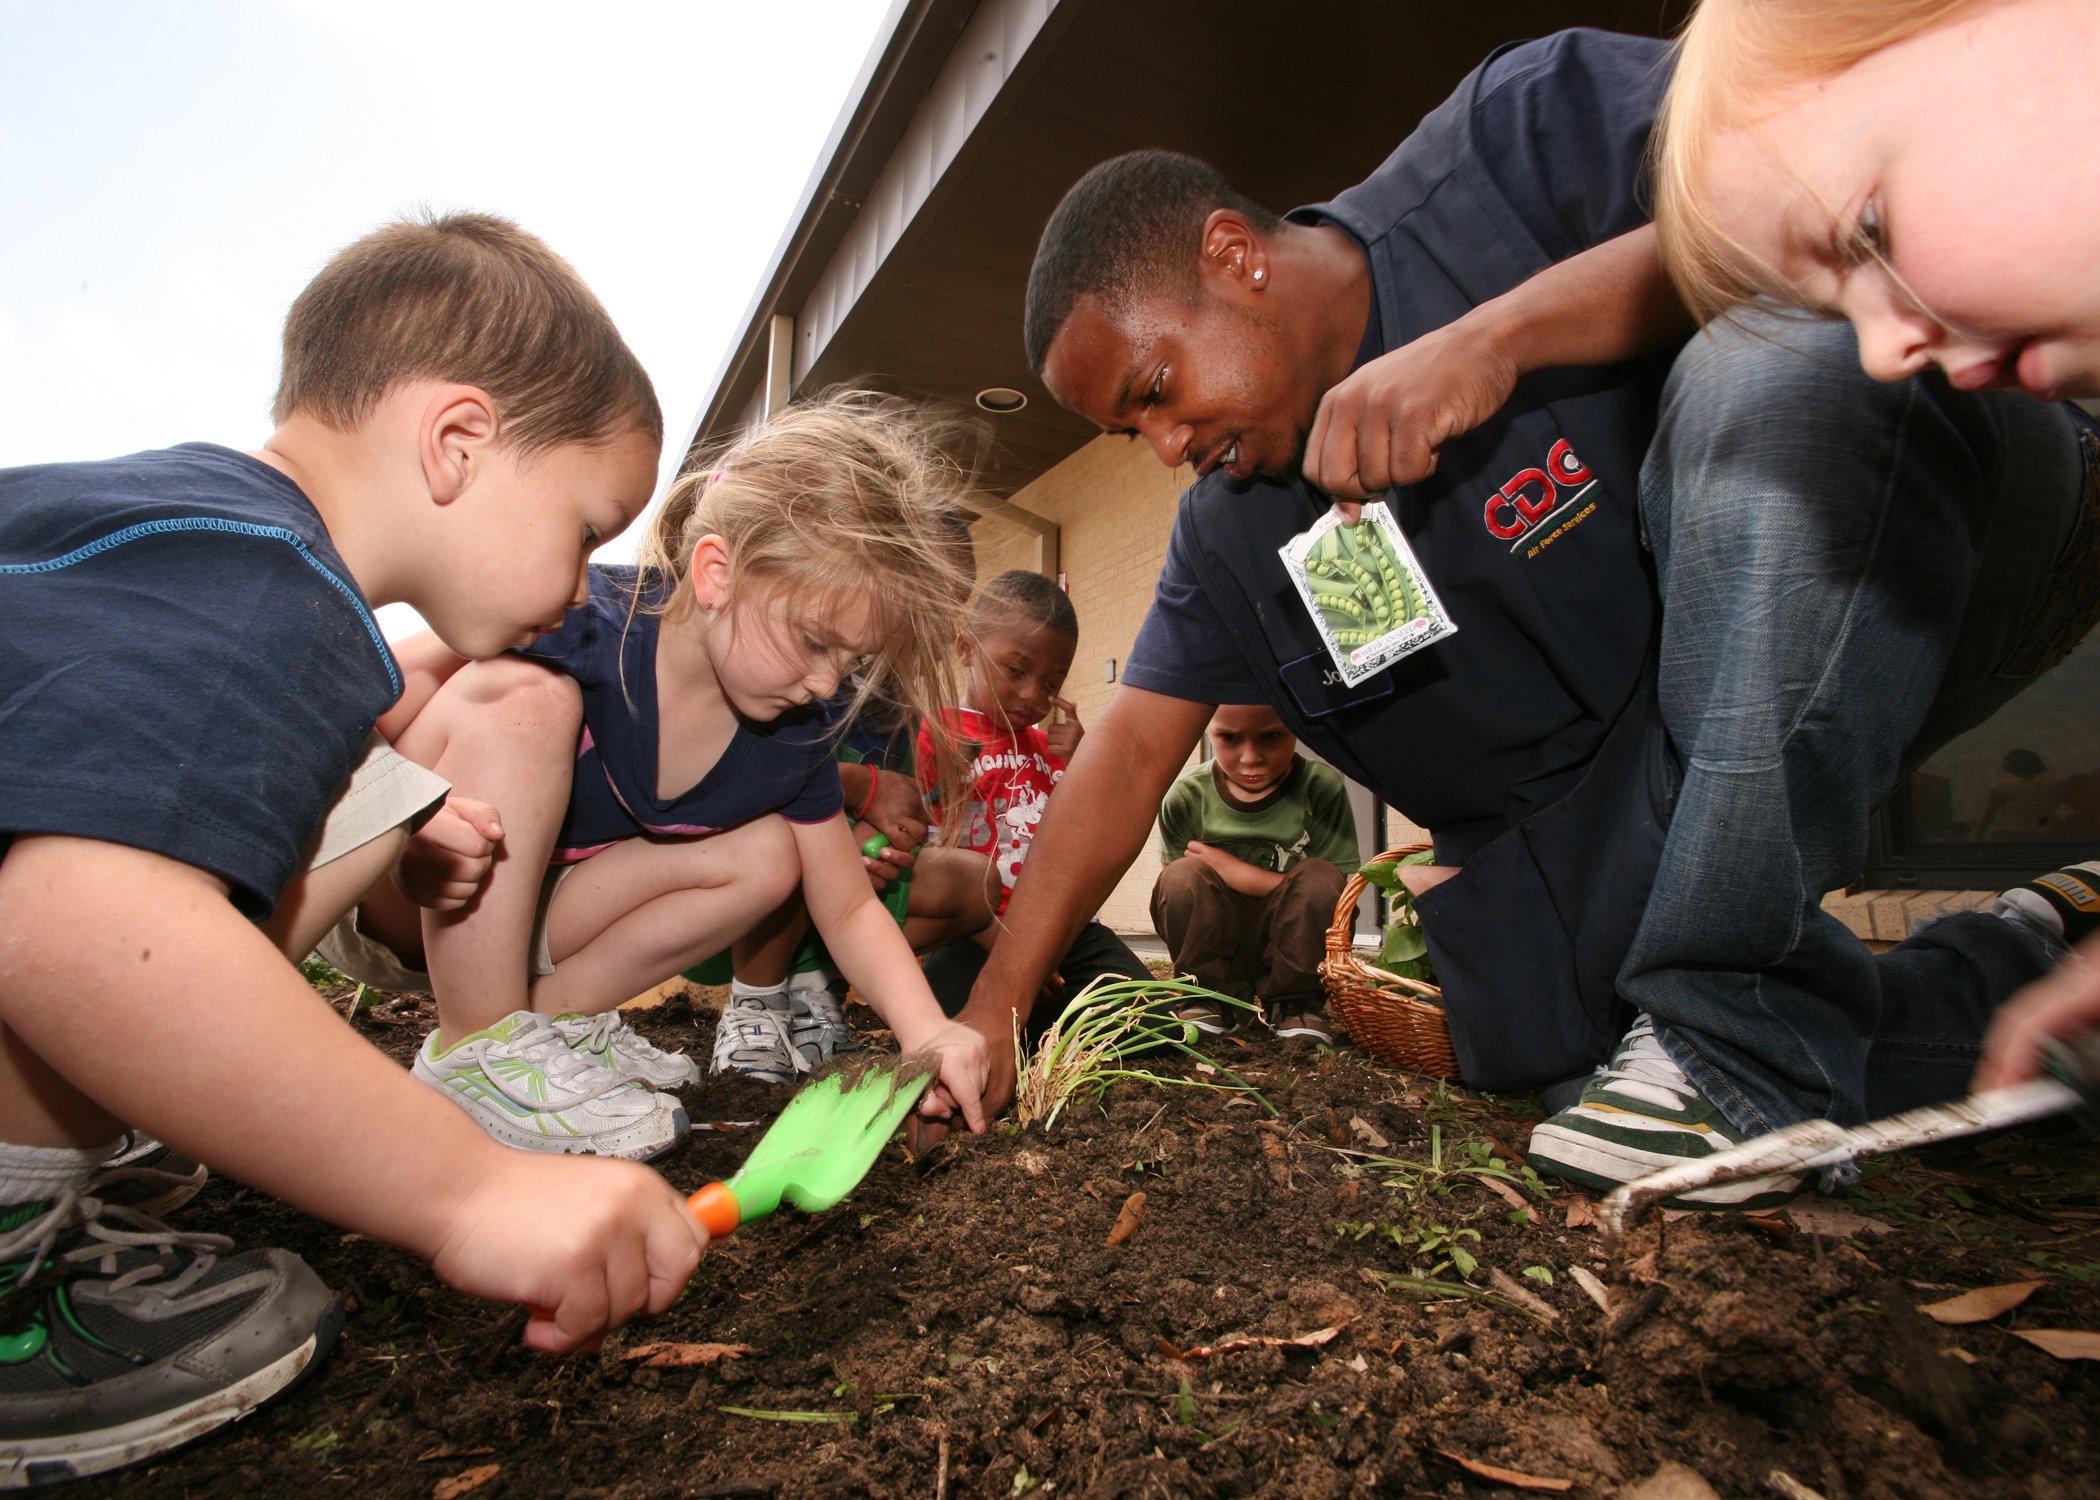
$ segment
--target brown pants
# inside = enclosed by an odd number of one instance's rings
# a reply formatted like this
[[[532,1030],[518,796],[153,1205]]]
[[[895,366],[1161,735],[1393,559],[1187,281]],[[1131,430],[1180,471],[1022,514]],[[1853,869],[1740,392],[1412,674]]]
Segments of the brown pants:
[[[1200,860],[1185,857],[1163,867],[1150,903],[1156,929],[1169,947],[1175,967],[1205,987],[1244,1000],[1319,1002],[1322,991],[1316,968],[1324,955],[1324,942],[1346,879],[1342,872],[1326,861],[1308,858],[1294,865],[1266,898],[1240,894]]]

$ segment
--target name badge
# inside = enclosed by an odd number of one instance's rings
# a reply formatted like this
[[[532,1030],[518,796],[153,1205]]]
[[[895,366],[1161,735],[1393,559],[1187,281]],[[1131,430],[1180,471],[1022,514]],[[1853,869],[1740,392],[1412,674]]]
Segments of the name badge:
[[[1306,655],[1283,666],[1278,675],[1307,719],[1319,719],[1347,709],[1360,707],[1392,697],[1396,690],[1390,674],[1352,684],[1347,681],[1325,650]]]

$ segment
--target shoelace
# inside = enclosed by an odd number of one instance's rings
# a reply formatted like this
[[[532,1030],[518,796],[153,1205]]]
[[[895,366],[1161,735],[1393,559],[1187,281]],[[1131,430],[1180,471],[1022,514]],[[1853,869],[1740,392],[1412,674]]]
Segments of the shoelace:
[[[76,1188],[62,1189],[47,1212],[0,1236],[0,1264],[26,1258],[29,1263],[0,1297],[0,1327],[9,1326],[21,1305],[38,1300],[49,1287],[83,1273],[98,1261],[109,1278],[107,1289],[114,1294],[167,1275],[168,1267],[158,1257],[117,1275],[114,1261],[124,1250],[152,1248],[187,1248],[196,1252],[187,1267],[162,1283],[160,1290],[177,1296],[210,1271],[218,1256],[232,1252],[233,1241],[222,1235],[175,1229],[144,1214],[106,1203]],[[77,1227],[89,1242],[54,1255],[59,1238]]]
[[[554,1087],[570,1097],[558,1104],[522,1095],[510,1081],[483,1070],[495,1086],[517,1102],[535,1108],[567,1109],[624,1089],[643,1087],[626,1075],[594,1065],[571,1049],[566,1038],[543,1017],[534,1016],[526,1025],[492,1050],[495,1054],[512,1056],[541,1067]]]
[[[577,1039],[593,1050],[606,1051],[618,1050],[651,1061],[664,1060],[669,1054],[649,1041],[627,1023],[616,1008],[586,1019],[587,1023]]]
[[[796,1074],[810,1071],[810,1064],[794,1045],[788,1021],[783,1014],[759,1001],[748,1001],[725,1008],[722,1023],[730,1027],[737,1041],[735,1051],[784,1052]]]
[[[1613,1066],[1601,1070],[1594,1084],[1681,1113],[1689,1102],[1699,1098],[1696,1087],[1667,1054],[1648,1016],[1638,1016]]]

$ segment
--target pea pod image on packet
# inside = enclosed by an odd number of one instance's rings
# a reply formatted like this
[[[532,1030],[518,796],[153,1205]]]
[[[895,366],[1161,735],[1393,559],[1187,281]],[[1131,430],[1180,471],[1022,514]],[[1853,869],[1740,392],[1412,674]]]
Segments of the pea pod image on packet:
[[[1407,655],[1457,632],[1399,525],[1384,504],[1367,504],[1354,524],[1333,508],[1278,551],[1344,682],[1353,686]]]

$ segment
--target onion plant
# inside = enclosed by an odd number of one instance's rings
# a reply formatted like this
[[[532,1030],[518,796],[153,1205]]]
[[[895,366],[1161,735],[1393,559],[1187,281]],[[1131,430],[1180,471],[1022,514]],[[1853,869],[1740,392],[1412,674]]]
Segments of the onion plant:
[[[1225,1090],[1246,1094],[1274,1116],[1278,1111],[1250,1084],[1196,1049],[1197,1026],[1176,1016],[1175,1011],[1196,999],[1256,1014],[1252,1004],[1181,980],[1119,981],[1103,975],[1076,995],[1044,1032],[1031,1055],[1016,1033],[1016,1118],[1023,1127],[1038,1122],[1049,1131],[1068,1104],[1096,1099],[1116,1080]],[[1158,1051],[1176,1051],[1215,1071],[1221,1081],[1166,1076],[1126,1064],[1138,1055]]]

